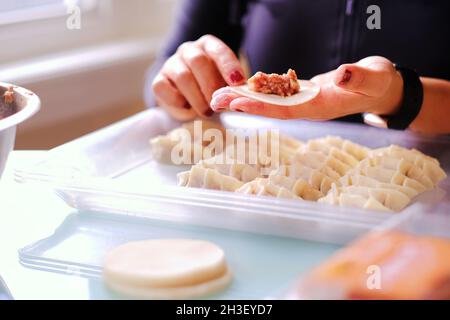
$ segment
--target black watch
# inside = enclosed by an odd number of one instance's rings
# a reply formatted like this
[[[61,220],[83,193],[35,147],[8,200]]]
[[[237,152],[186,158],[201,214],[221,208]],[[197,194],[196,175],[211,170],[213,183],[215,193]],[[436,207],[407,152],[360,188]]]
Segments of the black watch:
[[[384,117],[388,128],[392,129],[403,130],[407,129],[417,116],[419,114],[423,101],[423,87],[418,74],[414,70],[396,65],[394,65],[397,71],[399,71],[403,79],[403,96],[402,101],[397,113]]]

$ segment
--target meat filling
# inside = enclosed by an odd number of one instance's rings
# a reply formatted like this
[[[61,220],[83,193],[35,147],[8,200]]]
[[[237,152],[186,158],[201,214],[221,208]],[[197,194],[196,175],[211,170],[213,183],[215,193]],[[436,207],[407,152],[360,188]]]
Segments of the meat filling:
[[[14,101],[14,93],[12,87],[9,87],[4,93],[4,94],[0,96],[0,97],[4,99],[0,99],[0,120],[5,118],[13,114],[15,108],[13,103]]]
[[[273,73],[271,74],[267,74],[262,72],[258,72],[250,78],[248,80],[248,85],[250,90],[257,92],[268,94],[273,94],[284,97],[293,95],[300,91],[300,88],[295,70],[289,69],[287,73],[281,75]]]
[[[11,87],[9,87],[7,91],[5,91],[4,95],[3,95],[5,103],[9,104],[13,102],[14,100],[14,95],[13,88]]]

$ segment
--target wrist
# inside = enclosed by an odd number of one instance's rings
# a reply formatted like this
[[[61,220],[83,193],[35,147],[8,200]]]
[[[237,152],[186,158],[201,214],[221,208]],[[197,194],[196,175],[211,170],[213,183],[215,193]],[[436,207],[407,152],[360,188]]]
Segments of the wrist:
[[[403,99],[403,77],[399,71],[395,71],[392,78],[389,88],[379,104],[377,104],[372,112],[378,115],[387,116],[391,115],[396,114],[400,107]]]
[[[391,129],[404,130],[408,128],[418,115],[422,107],[423,101],[423,86],[420,77],[414,70],[399,66],[395,66],[396,70],[400,73],[403,83],[402,96],[400,100],[400,103],[397,108],[393,108],[389,110],[390,114],[384,114],[384,118],[372,113],[371,115],[380,118],[383,126]],[[379,127],[379,124],[373,121],[375,119],[370,119],[365,114],[365,122]]]

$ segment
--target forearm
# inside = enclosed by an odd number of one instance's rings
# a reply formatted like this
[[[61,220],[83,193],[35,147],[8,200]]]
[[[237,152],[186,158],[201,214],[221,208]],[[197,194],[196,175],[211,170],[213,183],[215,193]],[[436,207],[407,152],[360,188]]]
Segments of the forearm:
[[[411,124],[409,128],[414,131],[429,134],[450,134],[450,81],[424,77],[421,77],[424,91],[424,97],[422,107],[417,117]]]

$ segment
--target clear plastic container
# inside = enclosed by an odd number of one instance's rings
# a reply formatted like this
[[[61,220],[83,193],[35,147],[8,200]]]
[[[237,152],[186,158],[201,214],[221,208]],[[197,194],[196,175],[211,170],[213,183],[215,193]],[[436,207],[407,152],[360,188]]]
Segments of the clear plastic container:
[[[430,206],[426,212],[417,212],[407,215],[399,215],[377,226],[373,231],[377,237],[388,237],[393,234],[405,236],[413,236],[413,239],[419,239],[419,237],[447,242],[450,243],[450,204],[441,204],[437,206]],[[327,280],[317,282],[317,278],[313,280],[315,285],[308,283],[311,279],[314,268],[319,267],[320,264],[301,274],[287,287],[281,290],[273,296],[279,299],[348,299],[346,290],[342,285],[337,285],[339,276],[336,276],[336,283],[331,283],[329,273]],[[414,266],[411,265],[411,257],[418,254],[418,247],[412,247],[407,248],[403,247],[401,253],[396,253],[395,262],[388,262],[390,271],[386,271],[382,267],[378,266],[382,280],[385,274],[382,272],[391,272],[389,281],[392,281],[392,271],[397,272],[407,273],[417,268],[423,272],[425,270],[416,259]],[[441,287],[431,290],[427,294],[426,299],[448,299],[450,290],[447,283],[448,279],[443,275],[444,281]],[[427,257],[426,251],[421,251],[422,258]],[[422,289],[422,287],[416,288],[411,285],[410,290]],[[366,260],[370,257],[370,253],[364,257]],[[372,273],[366,272],[368,278]],[[425,250],[426,247],[422,246],[420,250]],[[349,249],[343,247],[342,251],[349,250]],[[339,264],[334,264],[335,268],[338,268]],[[374,252],[367,249],[373,256]],[[427,256],[433,258],[432,253]],[[384,250],[388,251],[387,244]],[[376,247],[379,253],[380,247]],[[446,252],[447,260],[449,252]],[[341,267],[344,265],[341,259]],[[351,275],[357,277],[357,273]],[[371,245],[375,246],[373,240]],[[320,263],[327,263],[325,260]],[[363,236],[368,237],[373,234]],[[429,246],[426,250],[431,250]]]
[[[101,265],[106,253],[117,246],[132,241],[159,238],[177,238],[200,239],[213,242],[223,248],[229,266],[233,274],[233,280],[230,286],[223,291],[206,298],[223,299],[262,299],[284,287],[298,274],[307,270],[327,257],[340,247],[336,245],[265,235],[260,235],[244,232],[202,227],[161,221],[152,221],[142,218],[109,215],[84,212],[70,214],[52,235],[19,250],[20,263],[25,266],[39,270],[89,278],[90,288],[95,288],[94,298],[117,298],[110,291],[106,290],[101,279]]]
[[[450,240],[450,203],[442,203],[435,206],[431,206],[426,212],[422,212],[407,216],[401,219],[399,218],[395,221],[391,220],[381,225],[375,229],[382,230],[395,230],[408,233],[419,236],[428,236],[445,238]]]
[[[162,134],[179,125],[159,109],[151,109],[49,151],[45,159],[29,167],[17,169],[15,173],[17,181],[46,183],[52,185],[58,194],[71,206],[81,210],[101,212],[214,227],[299,238],[334,243],[345,243],[398,215],[409,215],[431,209],[442,211],[440,205],[450,202],[450,184],[448,178],[441,183],[439,188],[422,194],[400,213],[386,213],[346,207],[340,207],[313,202],[282,199],[225,192],[181,187],[176,186],[176,173],[188,168],[160,164],[152,161],[148,143],[150,138]],[[361,125],[330,122],[283,121],[226,112],[221,118],[226,127],[267,128],[278,128],[282,132],[303,140],[328,135],[336,135],[370,147],[380,147],[392,144],[416,148],[439,159],[445,171],[450,175],[450,141],[449,137],[429,138],[415,135],[411,133],[375,128]]]

